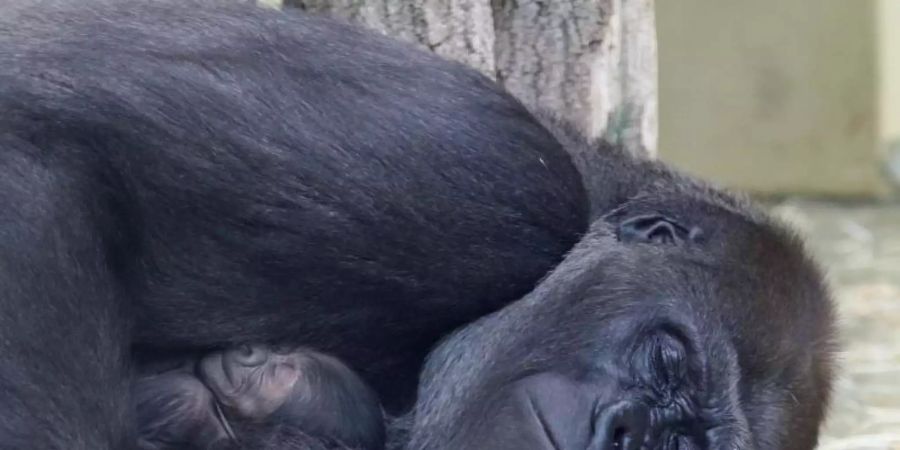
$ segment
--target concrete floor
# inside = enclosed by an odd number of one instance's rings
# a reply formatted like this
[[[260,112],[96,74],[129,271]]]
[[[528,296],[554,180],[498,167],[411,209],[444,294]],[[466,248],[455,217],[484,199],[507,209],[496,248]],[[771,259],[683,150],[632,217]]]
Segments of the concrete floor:
[[[799,200],[787,200],[773,207],[776,214],[795,225],[806,236],[809,247],[828,271],[841,320],[840,327],[843,348],[840,357],[841,369],[830,416],[819,450],[900,450],[900,205],[845,205]]]

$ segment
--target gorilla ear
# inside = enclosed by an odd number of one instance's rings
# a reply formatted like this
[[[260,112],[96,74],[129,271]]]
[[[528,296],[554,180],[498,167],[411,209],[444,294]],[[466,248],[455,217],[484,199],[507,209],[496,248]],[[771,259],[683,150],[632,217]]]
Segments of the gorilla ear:
[[[630,218],[620,223],[616,230],[617,237],[621,242],[632,243],[670,244],[675,245],[689,241],[693,242],[698,240],[701,235],[701,229],[694,227],[690,229],[683,226],[675,220],[658,214],[643,215]]]

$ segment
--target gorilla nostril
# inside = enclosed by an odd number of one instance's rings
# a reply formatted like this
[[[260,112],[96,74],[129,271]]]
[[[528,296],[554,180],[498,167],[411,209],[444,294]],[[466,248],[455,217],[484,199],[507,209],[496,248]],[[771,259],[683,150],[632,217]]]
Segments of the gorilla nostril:
[[[625,438],[626,440],[628,430],[623,427],[617,427],[614,431],[612,439],[613,448],[620,449],[625,448],[625,443],[626,445]]]
[[[644,406],[625,401],[606,406],[595,415],[595,432],[588,450],[639,450],[644,443],[649,423],[648,411]]]
[[[262,364],[268,360],[269,351],[265,347],[256,345],[242,345],[227,352],[228,358],[235,363],[245,366],[257,366]]]

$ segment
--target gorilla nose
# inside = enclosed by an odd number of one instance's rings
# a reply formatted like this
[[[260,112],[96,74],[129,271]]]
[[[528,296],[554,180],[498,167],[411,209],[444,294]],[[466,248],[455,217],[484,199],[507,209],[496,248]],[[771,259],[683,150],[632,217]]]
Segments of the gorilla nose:
[[[513,382],[498,398],[492,419],[488,421],[473,439],[479,443],[478,448],[530,450],[638,450],[644,447],[653,447],[647,438],[650,425],[649,408],[637,398],[630,398],[612,383],[585,383],[560,374],[544,372]]]
[[[595,412],[595,432],[589,450],[637,450],[641,448],[645,441],[649,425],[649,414],[646,407],[638,403],[623,401],[602,408]]]
[[[244,366],[253,367],[258,366],[266,362],[269,356],[269,352],[265,347],[257,345],[243,345],[228,351],[226,354],[226,358],[232,362]]]

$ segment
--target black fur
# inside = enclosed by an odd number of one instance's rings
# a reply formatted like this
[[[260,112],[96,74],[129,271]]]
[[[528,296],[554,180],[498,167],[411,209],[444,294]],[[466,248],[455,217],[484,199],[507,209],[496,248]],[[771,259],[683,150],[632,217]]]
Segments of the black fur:
[[[497,450],[812,450],[828,405],[833,374],[834,314],[820,271],[809,259],[797,237],[747,202],[669,172],[671,183],[658,180],[596,222],[589,233],[545,281],[523,299],[465,327],[445,340],[429,357],[422,376],[417,406],[408,414],[390,423],[389,448],[414,450],[492,449]],[[666,230],[695,229],[702,239],[622,240],[623,228],[631,228],[635,218],[647,221],[656,216]],[[600,151],[596,158],[618,158],[617,154]]]
[[[420,361],[432,343],[455,327],[524,295],[558,262],[584,232],[588,222],[587,200],[575,167],[558,142],[518,102],[475,71],[353,27],[322,19],[235,4],[180,1],[4,3],[0,14],[0,231],[0,309],[0,385],[4,400],[0,417],[0,442],[10,447],[108,449],[129,435],[121,418],[127,405],[126,392],[127,354],[194,352],[250,341],[303,343],[339,357],[361,372],[394,410],[410,402]]]
[[[592,233],[526,298],[464,329],[435,351],[423,375],[416,407],[389,430],[393,445],[415,449],[532,448],[551,436],[559,450],[634,446],[640,438],[660,448],[716,448],[811,449],[827,396],[830,311],[821,281],[795,241],[744,202],[671,172],[663,166],[585,143],[575,130],[551,118],[533,115],[487,80],[462,66],[333,21],[242,6],[185,1],[88,2],[0,6],[0,275],[0,447],[86,449],[131,448],[134,435],[128,421],[130,360],[199,352],[250,341],[303,344],[337,356],[362,373],[395,413],[409,403],[421,358],[434,342],[453,328],[525,296],[598,218]],[[316,437],[285,431],[254,433],[259,448],[328,448]]]

